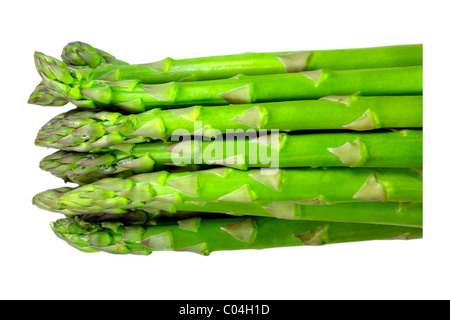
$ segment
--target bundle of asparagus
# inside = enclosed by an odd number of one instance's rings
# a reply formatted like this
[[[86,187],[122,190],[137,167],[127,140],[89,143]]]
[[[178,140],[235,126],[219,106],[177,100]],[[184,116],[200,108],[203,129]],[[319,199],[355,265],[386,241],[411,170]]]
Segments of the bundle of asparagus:
[[[35,65],[42,80],[29,98],[29,103],[46,106],[62,106],[71,101],[76,107],[53,118],[40,129],[35,140],[37,146],[59,149],[39,162],[42,169],[78,186],[46,190],[33,197],[33,203],[40,208],[66,216],[52,223],[51,228],[59,238],[81,251],[147,255],[154,251],[166,250],[189,251],[205,255],[220,250],[255,249],[389,239],[416,239],[422,236],[422,45],[408,45],[354,49],[252,53],[178,60],[170,58],[143,64],[130,64],[85,43],[73,42],[64,47],[61,60],[36,52]]]

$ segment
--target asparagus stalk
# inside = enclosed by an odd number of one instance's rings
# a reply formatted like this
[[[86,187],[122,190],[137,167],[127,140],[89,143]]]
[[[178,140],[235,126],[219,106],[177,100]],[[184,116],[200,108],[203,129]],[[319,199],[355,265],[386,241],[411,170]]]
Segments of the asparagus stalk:
[[[417,239],[422,237],[422,229],[398,226],[327,222],[307,221],[292,221],[260,217],[247,218],[204,219],[198,218],[180,220],[176,223],[170,222],[147,226],[126,226],[117,222],[107,222],[98,224],[62,219],[52,223],[51,228],[59,238],[65,241],[70,245],[84,252],[105,252],[115,254],[130,254],[147,255],[154,251],[166,251],[170,250],[191,252],[206,255],[218,250],[262,249],[291,246],[316,245],[362,241],[392,239]]]
[[[80,152],[98,152],[104,148],[119,148],[133,143],[154,140],[170,140],[173,134],[214,135],[233,131],[258,132],[268,130],[292,131],[303,130],[328,130],[333,129],[362,131],[383,128],[421,128],[423,124],[422,119],[422,96],[387,96],[373,97],[351,96],[334,96],[315,100],[305,100],[236,105],[208,107],[197,106],[187,108],[163,110],[155,109],[138,114],[126,115],[116,112],[93,110],[81,111],[77,109],[57,115],[42,127],[36,138],[36,145]]]
[[[178,60],[167,58],[157,62],[139,65],[131,65],[102,50],[93,47],[89,44],[77,41],[68,44],[64,47],[61,58],[76,73],[75,67],[87,66],[92,68],[77,68],[79,77],[92,80],[100,78],[112,80],[140,80],[144,83],[161,83],[180,80],[187,77],[193,80],[219,79],[233,76],[240,73],[255,74],[294,72],[301,69],[302,59],[306,58],[303,70],[315,70],[323,68],[336,69],[354,69],[396,67],[422,65],[422,45],[407,45],[371,48],[309,51],[274,53],[251,53],[235,55]],[[47,106],[60,106],[66,104],[58,95],[49,91],[45,93],[45,99],[41,99],[33,93],[30,97],[29,103]],[[161,72],[158,68],[165,63],[170,64],[168,73]],[[225,66],[217,69],[217,64]],[[208,69],[205,65],[216,67]],[[39,85],[34,91],[39,91]]]
[[[59,151],[41,159],[40,168],[50,172],[66,180],[73,178],[79,181],[84,179],[91,182],[113,175],[121,174],[121,177],[126,178],[134,174],[159,170],[165,165],[185,166],[195,164],[218,165],[244,170],[261,167],[279,167],[283,168],[300,167],[363,167],[422,168],[422,130],[403,130],[395,132],[357,133],[322,133],[295,135],[277,134],[250,139],[243,137],[232,139],[208,141],[188,140],[178,143],[155,142],[134,144],[127,144],[131,147],[125,151],[111,149],[106,153],[88,153]]]
[[[80,217],[84,220],[96,222],[116,220],[131,223],[152,223],[155,219],[168,218],[180,218],[180,216],[201,216],[210,217],[214,214],[223,214],[237,216],[260,216],[291,220],[305,220],[362,223],[398,225],[416,227],[422,227],[422,203],[388,202],[367,202],[339,203],[327,205],[315,205],[317,201],[310,204],[304,204],[291,201],[254,201],[250,203],[227,202],[215,201],[208,202],[190,201],[175,204],[157,200],[147,205],[140,210],[132,210],[121,208],[113,208],[97,214],[86,214],[84,208],[67,209],[59,200],[64,193],[70,191],[70,188],[63,188],[47,190],[37,195],[34,199],[34,204],[42,209],[63,214],[67,217]]]
[[[110,81],[137,80],[143,83],[150,84],[164,83],[181,80],[186,81],[211,80],[228,78],[239,74],[254,75],[279,74],[322,69],[344,70],[414,66],[422,65],[422,45],[409,45],[351,49],[304,51],[295,51],[260,53],[249,53],[175,60],[171,58],[166,58],[159,61],[144,64],[120,65],[109,61],[114,58],[91,46],[79,42],[70,44],[64,48],[63,55],[64,62],[74,64],[74,62],[80,65],[84,62],[92,67],[98,67],[94,69],[85,68],[79,71],[78,76],[88,80],[95,80],[100,79]]]
[[[278,169],[267,169],[242,171],[229,168],[215,168],[191,172],[169,173],[165,171],[139,174],[126,179],[116,178],[106,178],[94,183],[78,187],[59,195],[58,208],[90,214],[113,211],[118,208],[132,210],[155,206],[152,202],[157,201],[179,204],[189,201],[217,201],[247,203],[255,201],[294,201],[301,204],[327,204],[345,202],[363,202],[367,201],[396,202],[422,202],[422,175],[413,169],[324,168]],[[39,195],[34,197],[34,203],[38,205]]]
[[[331,70],[325,69],[295,73],[258,76],[246,76],[242,75],[227,79],[187,82],[173,82],[162,84],[147,85],[135,80],[118,81],[114,82],[95,80],[84,80],[73,77],[69,69],[63,62],[40,53],[35,53],[36,66],[44,82],[48,88],[62,95],[79,107],[88,108],[101,107],[105,108],[114,107],[136,113],[157,107],[165,108],[170,107],[177,107],[200,104],[207,105],[220,105],[291,100],[316,99],[329,95],[349,95],[357,93],[361,95],[422,95],[422,66],[394,68],[351,70]]]

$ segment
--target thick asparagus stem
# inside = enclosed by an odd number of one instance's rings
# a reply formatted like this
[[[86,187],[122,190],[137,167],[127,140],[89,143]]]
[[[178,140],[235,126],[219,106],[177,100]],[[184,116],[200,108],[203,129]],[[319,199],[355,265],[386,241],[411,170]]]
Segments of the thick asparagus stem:
[[[291,131],[301,130],[342,129],[362,131],[383,128],[421,128],[423,124],[422,117],[422,96],[391,96],[373,97],[351,96],[336,96],[313,100],[306,100],[249,104],[209,107],[198,106],[186,108],[167,110],[155,109],[138,114],[126,115],[116,112],[92,110],[72,110],[56,116],[42,127],[36,138],[36,145],[80,152],[98,152],[103,148],[125,147],[131,143],[144,142],[151,140],[170,140],[173,134],[214,135],[232,130],[245,132],[270,130]]]
[[[125,151],[110,149],[108,153],[88,153],[59,151],[44,158],[40,163],[40,168],[50,172],[66,180],[89,181],[88,183],[113,175],[122,174],[117,177],[126,178],[134,174],[159,170],[165,165],[187,166],[193,164],[220,165],[243,170],[260,167],[279,167],[283,168],[304,167],[374,167],[397,168],[422,168],[422,130],[403,130],[395,132],[357,133],[324,133],[293,135],[283,134],[274,134],[257,138],[239,137],[235,139],[208,141],[188,140],[178,143],[153,142],[136,144],[129,144],[130,148]]]
[[[132,112],[140,112],[157,107],[165,108],[170,107],[178,107],[198,104],[209,105],[219,105],[292,100],[317,99],[329,95],[349,95],[356,94],[373,96],[386,95],[422,95],[422,66],[395,68],[352,70],[331,70],[325,69],[296,73],[259,76],[240,76],[228,79],[187,82],[174,82],[152,85],[143,84],[135,80],[112,82],[96,80],[89,81],[75,78],[63,62],[36,52],[35,57],[36,66],[46,86],[64,96],[79,107],[88,108],[102,107],[107,108],[112,106]]]
[[[322,168],[282,169],[273,169],[241,171],[229,168],[217,168],[192,172],[169,173],[164,171],[136,175],[126,179],[116,178],[106,178],[94,183],[75,188],[60,195],[56,207],[87,214],[113,211],[117,208],[134,210],[154,206],[153,202],[158,201],[179,204],[189,201],[219,201],[245,203],[256,201],[295,201],[301,204],[327,204],[345,202],[363,202],[367,201],[396,202],[422,202],[422,175],[413,169]],[[34,199],[39,200],[39,194]]]
[[[96,69],[87,68],[80,71],[78,76],[88,80],[94,80],[101,79],[109,81],[138,80],[143,83],[150,84],[166,83],[172,81],[187,80],[191,81],[221,79],[228,78],[239,74],[254,75],[279,74],[322,69],[343,70],[415,66],[422,65],[422,45],[409,45],[351,49],[304,51],[294,51],[263,53],[249,53],[176,60],[169,58],[146,64],[120,65],[111,62],[110,54],[105,55],[101,50],[95,49],[88,45],[79,42],[70,44],[64,48],[63,55],[64,62],[73,64],[85,62]],[[98,67],[102,63],[109,63]]]
[[[177,204],[160,201],[155,201],[147,205],[141,210],[133,210],[114,208],[110,211],[93,214],[83,214],[83,207],[80,211],[75,208],[70,210],[58,200],[64,193],[71,190],[67,188],[60,188],[48,190],[37,195],[34,199],[35,205],[42,209],[63,214],[67,217],[80,217],[84,220],[93,221],[123,220],[129,223],[152,223],[154,219],[169,218],[178,218],[184,215],[210,217],[213,213],[237,216],[260,216],[291,220],[303,220],[326,221],[359,223],[386,224],[418,227],[422,227],[422,203],[388,202],[368,202],[340,203],[327,205],[307,204],[303,204],[290,201],[254,201],[250,203],[227,202],[215,201],[210,202],[188,201]]]
[[[96,252],[101,251],[114,254],[134,254],[147,255],[154,251],[164,251],[171,250],[192,252],[208,256],[211,252],[223,250],[256,249],[309,245],[320,245],[360,241],[392,239],[417,239],[422,237],[422,229],[398,226],[309,221],[292,221],[260,217],[247,218],[207,219],[196,218],[180,220],[176,223],[162,223],[151,226],[125,226],[121,223],[113,222],[98,224],[62,219],[52,223],[51,227],[57,236],[72,246],[84,252]]]

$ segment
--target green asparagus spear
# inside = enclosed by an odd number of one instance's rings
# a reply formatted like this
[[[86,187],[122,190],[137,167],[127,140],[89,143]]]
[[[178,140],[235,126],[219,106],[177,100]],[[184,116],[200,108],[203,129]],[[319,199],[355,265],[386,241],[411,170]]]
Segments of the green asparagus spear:
[[[141,173],[159,170],[165,165],[184,166],[194,164],[219,165],[243,170],[260,167],[337,167],[346,166],[353,167],[422,168],[422,130],[404,130],[395,132],[357,133],[321,133],[296,135],[276,134],[254,138],[240,137],[232,139],[208,141],[188,140],[178,143],[153,142],[136,144],[129,144],[130,148],[127,152],[112,149],[107,153],[88,153],[59,151],[44,158],[40,163],[40,168],[50,172],[66,180],[73,178],[79,181],[85,179],[89,183],[112,175],[123,174],[117,177],[127,178],[135,173]]]
[[[97,252],[101,251],[114,254],[130,254],[147,255],[154,251],[165,251],[169,250],[193,252],[204,255],[208,255],[214,251],[224,250],[259,249],[292,246],[317,245],[373,240],[394,239],[417,239],[422,238],[422,228],[416,228],[397,226],[308,221],[292,221],[260,217],[246,218],[204,219],[198,218],[180,220],[176,223],[171,222],[161,223],[150,226],[126,226],[117,222],[107,222],[99,224],[62,219],[52,223],[51,227],[57,236],[72,246],[84,252]]]
[[[244,132],[271,130],[290,131],[302,130],[341,129],[362,131],[383,128],[419,128],[423,127],[422,114],[422,96],[387,96],[373,97],[351,96],[334,96],[315,100],[307,100],[235,105],[210,107],[197,106],[193,107],[167,110],[155,109],[138,114],[126,115],[116,112],[77,109],[57,115],[42,127],[36,138],[36,145],[80,152],[97,152],[103,148],[119,148],[125,144],[144,142],[154,139],[170,140],[175,133],[214,136],[220,133],[246,131]]]
[[[306,59],[303,70],[315,70],[323,68],[336,69],[356,69],[411,66],[422,65],[422,45],[410,45],[357,49],[324,50],[316,51],[273,53],[255,53],[236,55],[179,60],[167,58],[159,62],[140,65],[129,65],[125,62],[117,59],[109,53],[79,41],[70,43],[64,47],[62,55],[63,60],[71,69],[82,66],[96,67],[95,69],[85,68],[78,68],[78,73],[87,79],[94,80],[102,77],[106,79],[125,80],[139,79],[144,83],[161,83],[178,80],[188,77],[192,80],[199,79],[217,79],[229,77],[242,73],[253,74],[263,74],[293,72],[300,71],[302,57]],[[67,103],[54,93],[47,90],[45,98],[41,99],[34,93],[30,96],[29,103],[47,106],[60,106]],[[169,63],[171,71],[167,74],[156,69],[163,63]],[[216,67],[207,69],[204,65],[212,65]],[[225,68],[217,68],[217,64],[224,65]],[[39,92],[40,85],[34,91]]]
[[[164,83],[181,80],[186,81],[211,80],[228,78],[239,74],[254,75],[279,74],[322,69],[346,70],[414,66],[422,65],[422,45],[409,45],[351,49],[304,51],[294,51],[263,53],[249,53],[176,60],[169,58],[147,64],[121,65],[109,62],[113,57],[91,46],[79,42],[70,44],[64,48],[63,57],[64,62],[79,65],[84,62],[92,67],[98,67],[94,69],[81,69],[78,75],[86,80],[94,80],[101,79],[109,81],[138,80],[143,83],[150,84]],[[109,63],[98,66],[104,62]]]
[[[246,76],[242,75],[228,79],[187,82],[173,82],[162,84],[148,85],[135,80],[112,82],[96,80],[84,80],[73,77],[70,70],[63,62],[36,52],[35,57],[36,66],[46,86],[50,89],[62,95],[79,107],[88,108],[102,107],[106,108],[113,107],[136,113],[157,107],[165,108],[170,107],[177,107],[200,104],[207,105],[219,105],[309,99],[317,99],[329,95],[351,95],[357,93],[361,95],[422,95],[422,66],[394,68],[351,70],[331,70],[325,69],[296,73],[259,76]]]
[[[163,171],[139,174],[126,179],[116,178],[106,178],[93,183],[74,188],[58,197],[58,208],[82,211],[86,214],[106,212],[116,209],[140,209],[154,206],[153,202],[158,201],[179,204],[189,201],[219,201],[245,203],[256,201],[294,201],[301,204],[308,204],[312,203],[327,204],[345,202],[385,201],[392,202],[422,202],[422,177],[420,173],[412,169],[322,168],[280,169],[268,169],[241,171],[229,168],[216,168],[191,172],[170,173]],[[39,200],[39,195],[33,199]]]
[[[240,216],[244,215],[253,216],[261,216],[291,220],[306,220],[381,224],[387,224],[418,227],[422,227],[422,203],[388,202],[367,202],[339,203],[327,205],[321,205],[316,199],[309,204],[305,204],[289,201],[254,201],[250,203],[211,201],[207,202],[189,201],[177,204],[160,201],[155,201],[148,204],[142,210],[134,210],[115,208],[94,214],[85,213],[85,208],[75,208],[69,209],[59,201],[60,197],[71,189],[67,187],[47,190],[37,195],[34,199],[34,204],[42,209],[63,214],[67,217],[80,217],[84,220],[93,221],[107,221],[112,220],[139,223],[151,223],[154,219],[169,218],[178,218],[184,215],[210,217],[213,213]]]

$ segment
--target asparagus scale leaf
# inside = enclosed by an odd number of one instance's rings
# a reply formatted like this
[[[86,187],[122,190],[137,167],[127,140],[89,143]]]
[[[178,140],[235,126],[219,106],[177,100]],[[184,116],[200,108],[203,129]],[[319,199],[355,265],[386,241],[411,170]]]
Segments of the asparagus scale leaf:
[[[262,249],[292,246],[313,246],[360,241],[395,239],[417,239],[422,237],[422,229],[398,226],[307,221],[292,221],[260,217],[253,217],[218,219],[202,219],[197,217],[176,222],[159,223],[151,226],[125,226],[119,222],[107,222],[100,224],[95,224],[82,221],[61,219],[52,223],[51,226],[55,234],[70,245],[84,252],[105,252],[113,254],[127,254],[148,255],[154,251],[173,251],[190,252],[208,256],[213,251],[248,249]]]

